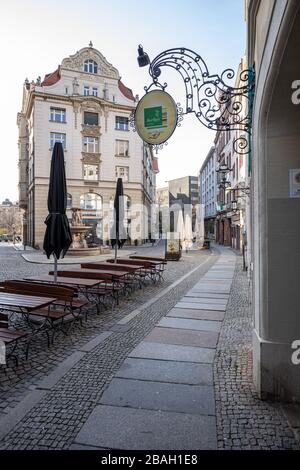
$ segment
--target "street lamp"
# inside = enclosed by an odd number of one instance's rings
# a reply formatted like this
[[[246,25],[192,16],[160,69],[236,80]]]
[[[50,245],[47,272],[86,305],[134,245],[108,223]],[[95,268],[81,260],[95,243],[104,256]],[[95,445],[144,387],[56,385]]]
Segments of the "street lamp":
[[[142,45],[139,45],[138,48],[138,56],[137,60],[138,60],[139,67],[143,67],[148,65],[150,64],[150,60],[148,54],[143,51],[143,49]]]
[[[237,202],[238,201],[235,200],[231,201],[231,209],[233,212],[237,212],[238,210]]]
[[[232,171],[233,170],[226,165],[228,164],[220,164],[217,170],[216,171],[217,173],[221,172],[225,172],[227,173]]]

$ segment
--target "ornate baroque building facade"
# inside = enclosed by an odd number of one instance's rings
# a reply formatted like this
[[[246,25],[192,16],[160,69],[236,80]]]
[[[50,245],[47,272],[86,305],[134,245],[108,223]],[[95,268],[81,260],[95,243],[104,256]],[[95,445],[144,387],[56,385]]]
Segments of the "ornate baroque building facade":
[[[42,246],[45,229],[44,221],[47,214],[47,199],[52,149],[56,141],[61,142],[64,148],[68,195],[68,216],[72,207],[83,209],[83,220],[90,228],[90,235],[95,243],[105,243],[110,237],[110,228],[113,215],[112,210],[117,177],[122,177],[126,199],[126,225],[129,240],[141,242],[148,237],[151,213],[150,206],[155,200],[156,174],[158,170],[157,161],[153,156],[152,152],[129,126],[130,116],[136,105],[137,100],[133,95],[131,90],[122,83],[118,70],[110,64],[100,52],[89,45],[69,57],[64,59],[56,71],[45,76],[43,81],[39,78],[31,83],[26,79],[24,84],[22,110],[18,113],[17,122],[19,130],[19,193],[20,207],[23,211],[23,242],[33,246]]]

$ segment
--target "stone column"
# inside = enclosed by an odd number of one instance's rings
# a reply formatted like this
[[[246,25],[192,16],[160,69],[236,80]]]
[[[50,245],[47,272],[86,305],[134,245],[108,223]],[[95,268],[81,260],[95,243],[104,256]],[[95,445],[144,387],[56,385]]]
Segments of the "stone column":
[[[296,357],[293,345],[300,337],[300,310],[299,297],[300,275],[300,199],[291,197],[290,192],[290,170],[300,168],[300,134],[299,121],[300,107],[293,104],[291,98],[291,85],[294,79],[300,75],[300,63],[294,58],[299,56],[300,22],[299,4],[287,2],[295,7],[294,11],[282,8],[283,2],[276,2],[267,43],[257,79],[257,83],[253,121],[253,203],[252,212],[253,234],[253,292],[254,326],[253,340],[254,382],[261,397],[269,396],[289,401],[300,400],[300,365],[295,362]]]

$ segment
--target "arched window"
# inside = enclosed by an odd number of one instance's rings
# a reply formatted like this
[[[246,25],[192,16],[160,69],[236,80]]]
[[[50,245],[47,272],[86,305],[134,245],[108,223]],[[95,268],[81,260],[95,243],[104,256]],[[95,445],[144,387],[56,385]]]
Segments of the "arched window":
[[[80,208],[86,210],[94,210],[98,211],[102,210],[102,198],[100,195],[93,193],[85,193],[80,196]]]
[[[124,207],[125,211],[126,211],[130,210],[131,204],[131,198],[129,196],[125,195],[124,196]]]
[[[124,196],[124,209],[125,213],[130,210],[131,204],[131,198],[129,196],[125,195]],[[109,203],[109,206],[110,210],[114,210],[114,196],[111,196]]]
[[[98,72],[98,65],[95,61],[91,59],[86,59],[84,63],[84,72],[92,73],[97,74]]]
[[[68,193],[67,196],[67,209],[73,208],[72,207],[72,195]]]

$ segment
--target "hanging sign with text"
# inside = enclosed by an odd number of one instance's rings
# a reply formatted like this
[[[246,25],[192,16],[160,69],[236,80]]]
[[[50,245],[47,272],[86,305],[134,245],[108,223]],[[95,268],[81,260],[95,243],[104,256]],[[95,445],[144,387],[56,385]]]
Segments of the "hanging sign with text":
[[[165,142],[173,133],[177,124],[177,107],[172,97],[164,91],[160,90],[153,90],[145,95],[139,102],[135,112],[135,126],[138,133],[143,141],[151,145],[159,145]]]

